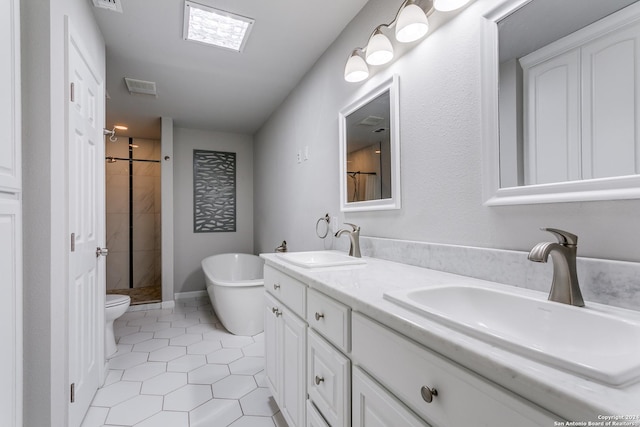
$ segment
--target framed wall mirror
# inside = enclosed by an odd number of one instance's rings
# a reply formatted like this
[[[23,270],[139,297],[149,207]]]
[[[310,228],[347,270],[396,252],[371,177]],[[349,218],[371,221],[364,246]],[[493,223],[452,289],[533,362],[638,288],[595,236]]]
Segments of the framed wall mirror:
[[[562,0],[506,0],[486,15],[483,48],[483,76],[485,165],[485,204],[498,205],[640,198],[640,3],[636,0]]]
[[[340,205],[342,211],[386,210],[400,208],[399,122],[398,76],[394,76],[348,105],[339,112],[340,152]]]

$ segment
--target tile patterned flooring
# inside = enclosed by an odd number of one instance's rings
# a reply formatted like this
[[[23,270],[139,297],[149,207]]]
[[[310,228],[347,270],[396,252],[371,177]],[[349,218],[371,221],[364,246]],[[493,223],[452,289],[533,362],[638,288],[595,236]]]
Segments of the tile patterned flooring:
[[[164,427],[281,427],[287,426],[265,383],[263,333],[250,337],[235,336],[226,331],[216,318],[207,296],[193,299],[176,301],[175,308],[127,312],[113,324],[119,351],[110,360],[105,384],[96,394],[81,427],[109,426]]]

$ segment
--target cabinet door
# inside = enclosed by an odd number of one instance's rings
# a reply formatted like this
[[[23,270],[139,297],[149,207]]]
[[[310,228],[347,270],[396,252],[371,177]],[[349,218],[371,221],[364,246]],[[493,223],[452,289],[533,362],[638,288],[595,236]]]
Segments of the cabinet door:
[[[20,35],[19,24],[20,20],[18,0],[5,0],[0,3],[0,56],[2,60],[0,64],[0,128],[3,132],[3,136],[0,140],[0,191],[19,191],[21,187],[21,119],[20,112],[21,108],[20,97],[20,60],[19,56],[20,48],[19,39]]]
[[[640,145],[638,133],[640,122],[640,110],[637,106],[640,99],[640,24],[636,22],[633,26],[613,31],[586,44],[582,48],[583,105],[582,112],[582,125],[583,179],[602,178],[640,173]]]
[[[325,421],[313,405],[310,400],[307,400],[307,422],[306,427],[330,427]]]
[[[310,330],[308,336],[309,343],[308,358],[309,367],[307,375],[309,398],[332,427],[348,427],[350,423],[350,360],[312,330]]]
[[[581,179],[580,144],[580,83],[579,50],[575,49],[530,67],[523,63],[524,80],[525,156],[525,184],[541,184],[577,180]]]
[[[290,427],[301,427],[305,425],[305,413],[306,389],[305,381],[306,365],[306,348],[307,324],[285,307],[279,319],[282,324],[282,344],[281,351],[282,371],[281,394],[282,398],[280,408],[285,419]]]
[[[415,427],[425,427],[428,425],[410,411],[396,398],[380,386],[359,368],[355,367],[353,371],[352,390],[353,394],[352,399],[352,409],[353,407],[352,424],[353,427],[394,427],[398,426]]]
[[[265,374],[268,387],[279,406],[281,406],[280,385],[280,353],[279,349],[281,346],[281,332],[279,326],[281,323],[275,313],[278,309],[279,303],[272,297],[265,292],[264,327],[265,357]]]
[[[0,339],[3,344],[0,348],[0,410],[0,426],[17,426],[22,425],[21,397],[22,393],[22,282],[20,202],[16,197],[7,199],[0,192],[0,273],[2,288],[2,298],[0,298]]]

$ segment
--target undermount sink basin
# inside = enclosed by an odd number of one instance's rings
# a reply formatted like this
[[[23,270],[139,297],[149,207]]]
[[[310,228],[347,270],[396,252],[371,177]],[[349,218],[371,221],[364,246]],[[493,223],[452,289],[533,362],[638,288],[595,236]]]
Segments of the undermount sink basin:
[[[439,323],[498,346],[551,366],[557,367],[609,385],[617,386],[640,379],[640,323],[587,307],[581,308],[545,300],[546,295],[515,289],[511,291],[460,285],[441,285],[436,287],[405,291],[396,291],[383,295],[386,299],[425,316]]]
[[[346,266],[351,265],[366,264],[365,260],[361,258],[356,258],[340,252],[334,251],[308,251],[306,252],[299,252],[277,253],[277,256],[288,262],[301,267],[308,268],[330,267],[337,266]]]

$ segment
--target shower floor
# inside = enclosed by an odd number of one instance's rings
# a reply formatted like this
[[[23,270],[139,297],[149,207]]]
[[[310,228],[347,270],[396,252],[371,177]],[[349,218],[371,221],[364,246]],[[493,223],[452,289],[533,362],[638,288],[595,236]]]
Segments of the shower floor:
[[[131,300],[131,305],[154,303],[161,302],[162,300],[162,294],[160,284],[155,286],[150,286],[138,288],[126,289],[112,289],[107,291],[107,294],[117,294],[126,295],[130,296]]]

